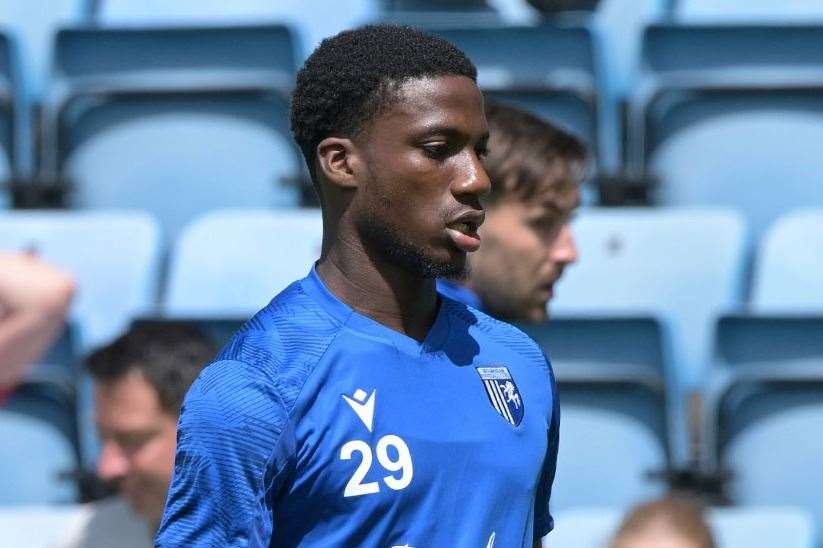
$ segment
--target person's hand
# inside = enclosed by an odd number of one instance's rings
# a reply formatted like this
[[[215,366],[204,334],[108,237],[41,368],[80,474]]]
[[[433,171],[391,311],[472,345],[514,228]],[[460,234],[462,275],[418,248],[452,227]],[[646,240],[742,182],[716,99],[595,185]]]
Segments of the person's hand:
[[[42,314],[62,313],[71,301],[75,290],[75,285],[70,275],[42,261],[34,251],[18,254],[0,252],[0,306],[5,316],[15,311],[35,311]]]

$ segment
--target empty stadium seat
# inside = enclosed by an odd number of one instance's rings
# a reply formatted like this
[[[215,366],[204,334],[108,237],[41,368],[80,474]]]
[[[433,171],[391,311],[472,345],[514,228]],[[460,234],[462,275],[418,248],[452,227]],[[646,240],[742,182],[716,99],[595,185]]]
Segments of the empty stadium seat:
[[[805,205],[819,195],[816,175],[823,167],[817,144],[823,137],[823,57],[818,40],[822,27],[806,24],[771,26],[714,24],[710,25],[653,25],[646,30],[641,63],[641,79],[632,98],[629,118],[630,164],[637,174],[647,172],[661,177],[657,198],[660,204],[683,206],[726,206],[741,209],[756,236],[784,211]]]
[[[284,26],[181,28],[64,29],[57,35],[54,71],[54,92],[45,106],[44,174],[60,174],[73,183],[72,205],[79,208],[134,208],[148,210],[158,217],[168,238],[173,239],[181,227],[198,214],[219,207],[242,206],[266,207],[295,205],[302,191],[294,180],[303,174],[302,156],[290,136],[288,116],[288,92],[293,83],[297,59],[292,32]]]
[[[556,509],[597,504],[627,505],[661,494],[667,487],[662,479],[651,479],[651,473],[662,473],[670,469],[671,418],[667,412],[664,332],[658,322],[650,318],[585,318],[553,317],[548,324],[519,326],[540,344],[552,361],[562,402],[561,447],[551,506]],[[602,466],[603,454],[608,454],[612,463],[607,467]]]
[[[204,216],[188,226],[174,246],[170,260],[170,269],[163,307],[165,314],[176,317],[228,316],[249,316],[267,304],[273,297],[290,283],[307,275],[315,261],[319,258],[322,239],[322,220],[319,210],[252,210],[238,209],[215,212]]]
[[[813,525],[809,515],[801,509],[790,507],[741,507],[737,508],[710,508],[705,514],[718,548],[814,548]],[[553,548],[605,548],[617,530],[628,508],[593,507],[562,511],[555,515],[556,528],[549,536],[545,546]]]
[[[78,504],[46,505],[0,506],[0,536],[3,540],[4,545],[20,548],[54,548],[61,545],[67,535],[82,517],[84,507]]]
[[[435,32],[461,48],[478,67],[478,83],[487,96],[527,109],[564,127],[596,149],[598,144],[596,75],[594,48],[589,30],[583,27],[523,26],[519,27],[483,27],[446,29],[436,28]]]
[[[689,385],[699,384],[710,358],[714,320],[717,315],[741,304],[744,267],[745,231],[740,216],[729,210],[716,208],[694,209],[593,209],[581,210],[573,229],[579,252],[578,262],[570,266],[557,286],[556,295],[550,306],[553,314],[624,315],[658,316],[671,332],[673,361],[678,380]]]
[[[97,0],[96,19],[99,23],[109,26],[128,25],[150,26],[165,25],[221,25],[286,23],[296,28],[301,42],[299,56],[306,57],[322,39],[345,29],[354,27],[377,18],[380,10],[381,0],[339,0],[331,3],[326,0],[235,0],[228,2],[221,0],[177,0],[170,2],[163,0]]]
[[[744,230],[742,221],[736,213],[720,209],[593,209],[581,211],[573,229],[579,252],[578,262],[570,266],[556,288],[556,294],[550,306],[553,316],[580,315],[599,317],[618,316],[655,317],[661,321],[666,341],[672,342],[665,354],[672,360],[665,378],[668,390],[674,445],[671,449],[677,466],[688,460],[688,441],[686,397],[689,391],[702,385],[710,363],[714,322],[717,315],[740,304],[744,262]]]
[[[3,472],[0,476],[0,505],[65,503],[75,501],[77,494],[75,484],[69,479],[60,475],[73,472],[77,465],[74,449],[62,433],[45,421],[20,413],[0,408],[0,429],[3,433],[4,440],[0,447],[0,468]]]
[[[819,464],[823,451],[822,438],[816,434],[823,426],[823,337],[823,317],[741,315],[722,318],[718,324],[713,381],[707,396],[706,427],[704,435],[707,451],[705,466],[709,470],[727,471],[732,475],[727,489],[733,502],[752,505],[791,505],[801,507],[810,512],[816,521],[818,532],[823,532],[823,508],[817,487],[823,480]]]
[[[160,249],[160,233],[156,223],[148,214],[126,211],[112,212],[8,211],[0,213],[0,249],[12,251],[34,249],[46,260],[70,272],[76,280],[78,289],[71,311],[71,316],[77,323],[80,351],[86,351],[114,337],[127,326],[133,316],[144,313],[153,308],[159,269]]]
[[[758,248],[752,286],[751,308],[758,313],[780,312],[789,313],[823,313],[823,209],[807,209],[790,213],[782,217],[768,229]]]

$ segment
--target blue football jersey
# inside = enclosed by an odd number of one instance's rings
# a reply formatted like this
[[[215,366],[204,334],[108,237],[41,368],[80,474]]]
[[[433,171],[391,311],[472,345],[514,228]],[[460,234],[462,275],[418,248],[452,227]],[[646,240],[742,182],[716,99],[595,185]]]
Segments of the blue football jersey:
[[[256,315],[233,338],[191,387],[181,412],[174,474],[155,546],[450,548],[529,547],[553,527],[548,507],[557,449],[554,384],[550,367],[538,346],[520,331],[453,300],[441,296],[438,315],[424,342],[419,342],[360,314],[331,294],[313,269],[308,277],[292,284]]]

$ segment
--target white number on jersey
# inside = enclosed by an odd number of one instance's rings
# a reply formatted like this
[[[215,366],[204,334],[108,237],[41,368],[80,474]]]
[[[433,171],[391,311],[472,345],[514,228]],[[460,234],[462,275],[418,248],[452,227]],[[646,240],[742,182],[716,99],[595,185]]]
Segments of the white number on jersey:
[[[376,449],[378,461],[383,468],[394,473],[400,472],[399,477],[393,474],[384,477],[384,481],[388,487],[394,490],[402,490],[411,483],[413,476],[413,464],[409,448],[403,439],[395,435],[386,435],[378,441]],[[379,492],[379,482],[373,482],[361,483],[371,468],[373,459],[371,447],[365,442],[361,440],[353,440],[346,443],[341,447],[340,456],[341,460],[350,460],[355,451],[361,454],[361,461],[346,486],[344,492],[344,497],[350,497],[371,494]],[[389,448],[393,448],[397,454],[397,458],[393,459],[389,453]]]

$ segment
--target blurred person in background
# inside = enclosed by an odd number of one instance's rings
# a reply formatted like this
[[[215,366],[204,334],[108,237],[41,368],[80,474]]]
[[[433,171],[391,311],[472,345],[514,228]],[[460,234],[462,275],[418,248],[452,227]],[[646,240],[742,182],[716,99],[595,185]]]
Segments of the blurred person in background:
[[[101,451],[97,467],[98,476],[117,492],[117,496],[88,504],[73,530],[68,534],[62,548],[135,548],[153,546],[152,539],[160,521],[173,468],[178,418],[185,393],[203,368],[215,356],[216,348],[197,330],[186,325],[138,323],[111,344],[96,351],[87,360],[87,367],[95,382],[95,418],[101,442]]]
[[[671,496],[640,505],[630,511],[621,524],[609,548],[716,548],[712,533],[705,519],[702,507],[689,499]]]
[[[71,276],[39,259],[34,253],[14,253],[0,252],[0,404],[25,377],[33,363],[44,353],[58,336],[65,324],[67,312],[75,291],[75,285]]]
[[[496,318],[511,321],[543,322],[547,317],[547,304],[553,295],[554,285],[562,275],[565,267],[577,260],[577,252],[570,224],[571,217],[580,200],[578,187],[587,173],[587,150],[578,139],[553,125],[517,108],[492,103],[486,106],[486,116],[490,130],[489,151],[484,163],[492,183],[492,190],[484,200],[486,219],[479,231],[483,243],[479,250],[469,256],[470,271],[468,279],[455,281],[440,279],[439,290],[445,295],[480,309]]]

